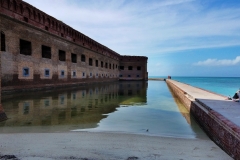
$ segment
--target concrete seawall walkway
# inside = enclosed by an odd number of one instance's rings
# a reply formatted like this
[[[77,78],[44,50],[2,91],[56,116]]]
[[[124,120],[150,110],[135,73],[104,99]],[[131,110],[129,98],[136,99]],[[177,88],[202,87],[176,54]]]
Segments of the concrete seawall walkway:
[[[227,100],[226,101],[227,97],[202,89],[191,86],[187,84],[182,83],[172,80],[167,80],[168,85],[184,104],[186,108],[190,111],[212,140],[222,148],[226,152],[232,157],[237,160],[240,160],[240,102],[235,102],[231,100]]]
[[[226,100],[226,97],[218,94],[214,93],[198,88],[182,83],[175,81],[171,80],[171,84],[172,82],[174,84],[185,92],[186,92],[190,99],[194,99],[204,105],[210,109],[215,111],[222,115],[223,116],[228,119],[233,123],[240,127],[240,104],[239,102],[235,102],[230,100]]]

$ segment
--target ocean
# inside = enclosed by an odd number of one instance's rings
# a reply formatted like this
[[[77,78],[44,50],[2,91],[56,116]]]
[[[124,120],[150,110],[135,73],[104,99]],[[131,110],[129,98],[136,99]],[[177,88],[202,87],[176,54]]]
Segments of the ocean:
[[[182,77],[172,76],[171,78],[174,80],[191,85],[192,86],[204,89],[216,93],[226,96],[230,96],[232,97],[236,91],[240,89],[240,77]],[[149,76],[149,78],[165,78],[168,76]]]

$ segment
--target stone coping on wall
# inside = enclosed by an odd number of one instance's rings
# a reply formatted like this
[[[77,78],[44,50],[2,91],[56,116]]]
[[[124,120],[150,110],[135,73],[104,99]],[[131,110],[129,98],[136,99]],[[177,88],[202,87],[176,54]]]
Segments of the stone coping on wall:
[[[208,91],[198,88],[182,83],[172,80],[166,80],[172,83],[185,92],[188,96],[192,97],[195,101],[199,103],[203,106],[208,110],[212,110],[227,118],[228,119],[233,123],[240,127],[240,104],[239,102],[235,102],[230,100],[226,100],[227,97]]]
[[[231,156],[235,159],[240,159],[240,103],[229,100],[226,100],[227,97],[199,88],[194,87],[190,85],[178,82],[173,80],[167,79],[166,81],[168,85],[173,92],[182,102],[203,128],[212,140],[217,144]]]

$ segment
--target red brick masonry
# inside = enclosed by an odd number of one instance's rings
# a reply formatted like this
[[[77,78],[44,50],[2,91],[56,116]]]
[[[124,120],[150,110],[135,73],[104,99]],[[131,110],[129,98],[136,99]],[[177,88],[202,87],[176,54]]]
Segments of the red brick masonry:
[[[181,101],[184,105],[190,112],[195,118],[201,126],[211,139],[227,153],[232,157],[237,160],[240,160],[240,127],[235,123],[231,121],[210,106],[206,105],[207,101],[218,101],[216,100],[206,99],[202,99],[194,97],[192,96],[194,95],[190,95],[185,91],[185,88],[179,88],[176,84],[175,86],[174,81],[168,80],[166,81],[168,86],[172,91]],[[212,103],[212,104],[216,104],[219,102],[214,102],[216,103]],[[239,105],[240,108],[240,104],[235,104]]]

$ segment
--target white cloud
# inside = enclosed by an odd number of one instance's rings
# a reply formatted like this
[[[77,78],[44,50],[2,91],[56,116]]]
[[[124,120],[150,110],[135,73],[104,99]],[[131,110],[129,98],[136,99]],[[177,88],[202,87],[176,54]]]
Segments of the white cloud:
[[[240,7],[219,7],[208,9],[208,6],[204,6],[199,0],[158,0],[154,1],[140,0],[134,0],[130,1],[126,0],[90,0],[86,1],[70,0],[43,0],[39,1],[33,0],[24,0],[62,21],[102,44],[121,54],[132,55],[146,55],[150,57],[159,54],[192,49],[233,46],[240,45]],[[54,9],[51,5],[54,4]]]
[[[240,56],[235,57],[237,58],[230,60],[232,59],[224,59],[220,60],[216,59],[208,59],[204,61],[200,61],[196,63],[194,63],[194,65],[201,66],[231,66],[235,65],[240,64]]]

